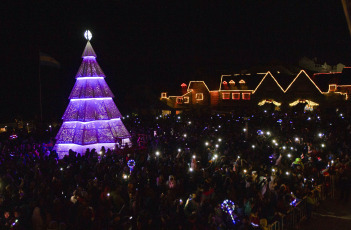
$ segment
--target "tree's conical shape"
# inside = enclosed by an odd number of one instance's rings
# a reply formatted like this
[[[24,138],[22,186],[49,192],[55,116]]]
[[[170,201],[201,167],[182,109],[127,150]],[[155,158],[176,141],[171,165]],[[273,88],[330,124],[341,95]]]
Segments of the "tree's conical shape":
[[[82,58],[90,56],[92,56],[96,58],[97,56],[90,42],[91,41],[88,41],[82,55]]]
[[[96,60],[97,56],[88,40],[82,56],[83,60],[76,76],[76,82],[69,97],[70,101],[68,106],[63,116],[63,123],[56,137],[56,144],[54,148],[57,152],[60,158],[68,154],[70,149],[83,155],[88,147],[91,151],[94,147],[98,152],[103,145],[107,149],[114,149],[116,145],[131,144],[130,139],[130,135],[121,120],[122,117],[113,100],[114,96],[107,84],[105,80],[105,76],[102,70]]]

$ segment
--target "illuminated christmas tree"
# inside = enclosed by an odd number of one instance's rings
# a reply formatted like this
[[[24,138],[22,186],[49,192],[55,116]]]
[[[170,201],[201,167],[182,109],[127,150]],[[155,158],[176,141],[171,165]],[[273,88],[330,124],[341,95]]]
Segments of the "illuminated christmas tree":
[[[122,116],[115,104],[113,100],[114,96],[107,84],[105,80],[105,76],[96,60],[96,55],[90,43],[91,35],[90,31],[86,31],[84,36],[88,40],[82,56],[83,60],[76,76],[76,82],[69,97],[70,101],[68,106],[62,118],[63,123],[56,137],[56,142],[55,149],[59,156],[61,158],[68,154],[70,149],[78,153],[84,154],[88,147],[91,151],[94,147],[98,152],[103,145],[106,149],[114,149],[117,143],[123,146],[126,144],[131,145],[130,139],[130,134],[121,121]]]

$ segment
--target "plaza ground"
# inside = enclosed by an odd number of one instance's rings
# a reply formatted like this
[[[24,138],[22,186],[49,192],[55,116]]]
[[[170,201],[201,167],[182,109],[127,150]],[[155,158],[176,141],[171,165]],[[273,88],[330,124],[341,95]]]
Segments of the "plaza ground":
[[[351,202],[346,203],[338,200],[339,192],[336,192],[334,199],[328,199],[322,202],[313,214],[312,219],[304,221],[301,225],[299,229],[304,230],[316,229],[321,230],[346,230],[351,229]]]

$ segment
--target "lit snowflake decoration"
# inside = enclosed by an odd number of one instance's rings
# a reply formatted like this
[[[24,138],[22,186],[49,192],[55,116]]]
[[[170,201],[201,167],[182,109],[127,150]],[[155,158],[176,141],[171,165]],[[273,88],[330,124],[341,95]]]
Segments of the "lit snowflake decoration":
[[[132,159],[128,161],[127,164],[130,169],[130,172],[132,172],[132,171],[135,166],[135,161]]]
[[[233,224],[235,224],[236,223],[235,218],[234,209],[235,211],[235,205],[233,201],[226,199],[228,200],[224,200],[221,205],[221,209],[228,214],[229,214],[232,220]]]

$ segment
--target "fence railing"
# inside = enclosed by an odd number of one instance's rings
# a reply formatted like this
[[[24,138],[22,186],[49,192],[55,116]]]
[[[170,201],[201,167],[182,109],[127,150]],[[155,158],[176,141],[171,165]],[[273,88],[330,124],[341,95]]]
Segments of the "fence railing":
[[[295,205],[287,214],[282,216],[280,221],[276,221],[269,225],[268,228],[270,230],[283,230],[296,229],[300,223],[310,215],[312,211],[312,207],[307,203],[307,197],[305,197]],[[314,193],[314,197],[315,207],[317,207],[320,202],[328,198],[334,198],[335,194],[335,184],[336,178],[333,174],[332,176],[328,176],[324,178],[325,182],[315,187],[315,188],[312,192]]]

